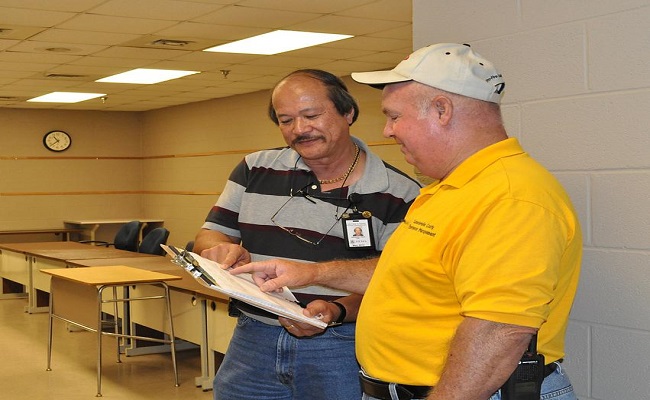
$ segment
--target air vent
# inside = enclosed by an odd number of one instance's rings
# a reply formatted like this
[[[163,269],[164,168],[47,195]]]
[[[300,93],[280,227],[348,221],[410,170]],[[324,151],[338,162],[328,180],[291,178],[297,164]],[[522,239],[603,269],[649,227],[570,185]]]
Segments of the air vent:
[[[155,46],[180,47],[184,47],[195,42],[182,40],[166,39],[159,39],[152,42],[150,43]]]
[[[72,74],[66,74],[52,73],[49,73],[45,74],[46,79],[47,78],[51,78],[70,79],[83,78],[87,77],[86,75]]]

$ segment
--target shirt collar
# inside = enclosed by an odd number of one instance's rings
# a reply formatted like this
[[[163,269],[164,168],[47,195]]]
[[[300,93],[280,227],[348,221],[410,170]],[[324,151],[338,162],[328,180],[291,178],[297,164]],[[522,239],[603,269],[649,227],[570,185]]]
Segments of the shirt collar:
[[[480,150],[469,157],[454,169],[444,180],[435,182],[421,190],[421,193],[433,193],[441,186],[447,186],[455,188],[461,188],[488,167],[503,158],[525,153],[523,149],[516,138],[509,138],[493,144]]]
[[[363,174],[361,178],[350,187],[349,191],[363,194],[381,192],[387,191],[389,186],[388,176],[388,172],[384,165],[382,160],[378,156],[371,152],[368,146],[359,138],[352,136],[353,143],[354,141],[366,155],[366,160]],[[295,150],[287,148],[288,151],[284,159],[285,165],[288,169],[293,169],[294,165],[298,169],[310,171],[310,169]]]

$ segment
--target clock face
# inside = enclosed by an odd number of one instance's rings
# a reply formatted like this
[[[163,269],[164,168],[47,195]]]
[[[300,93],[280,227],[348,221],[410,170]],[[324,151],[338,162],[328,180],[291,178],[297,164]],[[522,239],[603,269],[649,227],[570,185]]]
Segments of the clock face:
[[[71,138],[66,132],[57,130],[46,133],[43,139],[43,143],[47,149],[53,151],[57,152],[61,152],[66,150],[70,147],[71,143]]]

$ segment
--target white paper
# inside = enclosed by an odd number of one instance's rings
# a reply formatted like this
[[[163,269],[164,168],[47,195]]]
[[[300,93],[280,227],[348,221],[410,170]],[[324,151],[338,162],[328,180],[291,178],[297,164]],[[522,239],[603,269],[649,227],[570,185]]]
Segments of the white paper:
[[[281,316],[294,320],[307,323],[320,328],[324,328],[328,325],[321,320],[313,317],[308,317],[303,314],[303,309],[297,302],[296,298],[287,287],[284,287],[282,292],[262,292],[259,288],[253,281],[251,274],[245,273],[237,275],[233,275],[223,268],[217,263],[213,261],[202,257],[195,253],[188,252],[199,264],[204,271],[208,274],[217,285],[213,285],[206,282],[204,280],[188,271],[195,279],[205,286],[252,305],[275,314]],[[168,246],[163,245],[163,247],[174,259],[176,255]]]

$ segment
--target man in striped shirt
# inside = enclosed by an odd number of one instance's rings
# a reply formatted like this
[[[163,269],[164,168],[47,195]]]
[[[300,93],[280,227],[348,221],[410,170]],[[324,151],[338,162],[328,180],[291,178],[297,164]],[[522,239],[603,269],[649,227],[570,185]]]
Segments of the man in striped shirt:
[[[195,240],[194,252],[229,266],[238,266],[253,261],[277,259],[292,263],[336,263],[345,265],[350,277],[370,275],[388,238],[401,221],[420,188],[417,182],[371,153],[367,145],[350,134],[350,127],[358,117],[358,106],[342,81],[330,73],[319,70],[298,70],[281,80],[273,90],[268,114],[278,126],[288,147],[261,151],[247,155],[232,173],[222,193]],[[322,319],[332,325],[324,330],[274,316],[240,302],[231,301],[231,309],[239,320],[228,350],[215,378],[214,393],[216,400],[245,399],[289,399],[358,400],[362,395],[356,375],[359,368],[354,353],[354,323],[361,296],[323,286],[314,285],[291,289],[301,302],[322,301],[328,304]],[[359,242],[351,239],[356,226],[362,226],[372,240]]]

